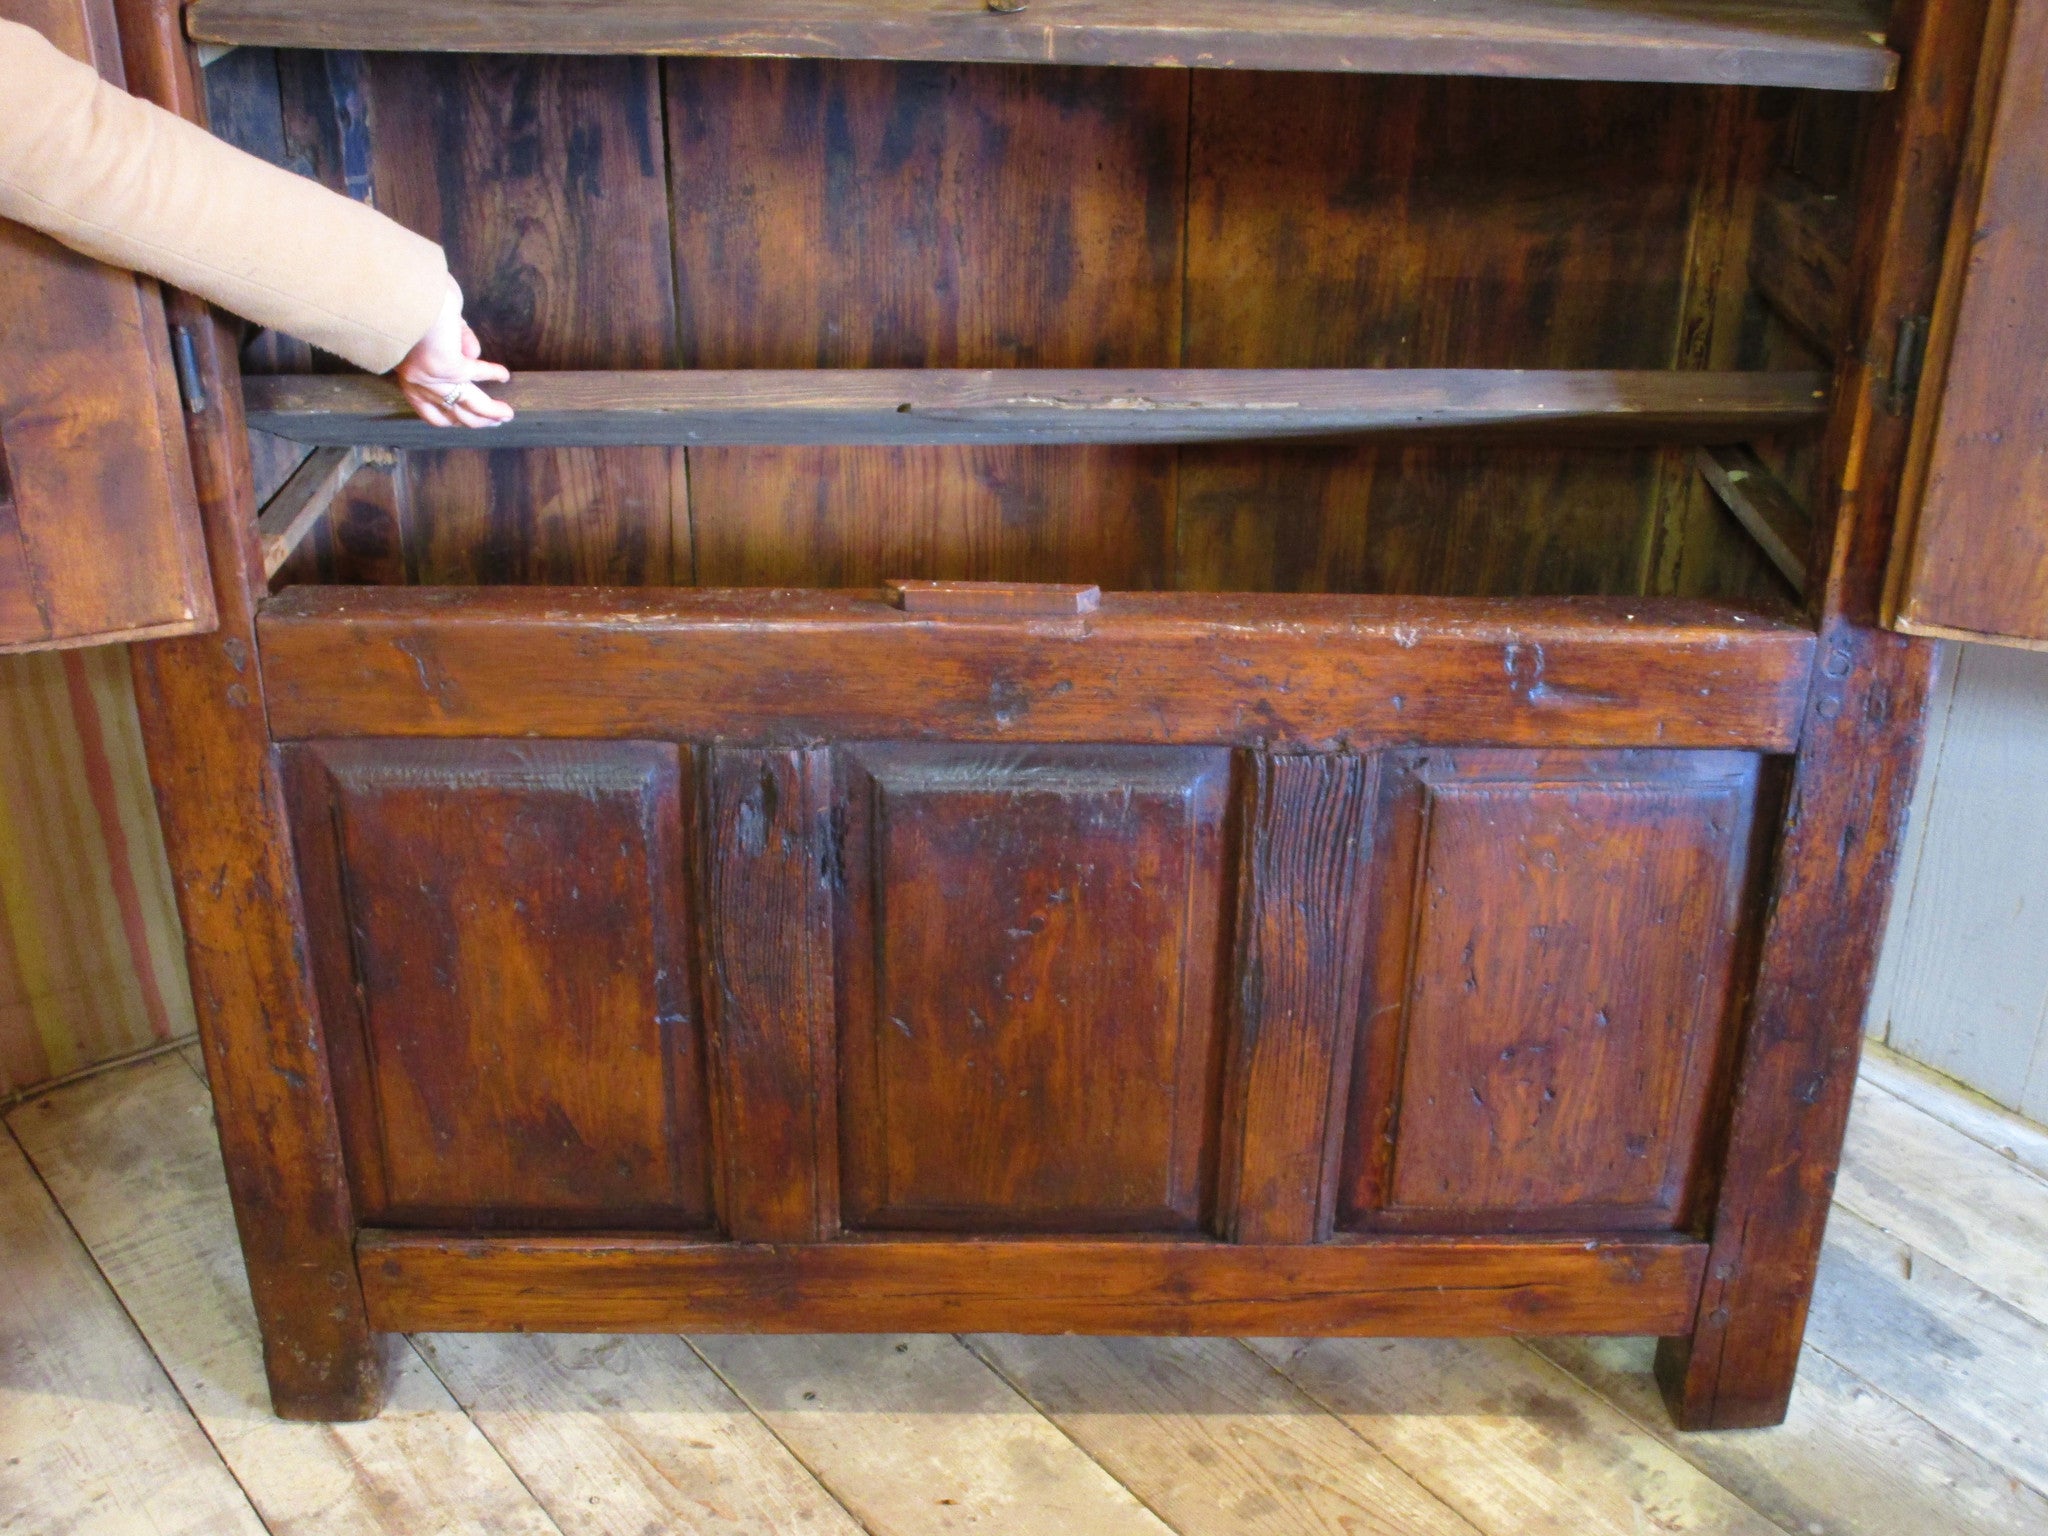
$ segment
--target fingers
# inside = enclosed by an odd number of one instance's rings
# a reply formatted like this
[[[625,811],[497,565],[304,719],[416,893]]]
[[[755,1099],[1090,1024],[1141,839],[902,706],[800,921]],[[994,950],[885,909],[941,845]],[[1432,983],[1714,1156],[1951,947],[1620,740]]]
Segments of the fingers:
[[[467,377],[438,377],[417,373],[400,375],[400,386],[414,412],[432,425],[486,428],[509,422],[516,414],[511,406],[488,395],[476,385],[481,381],[507,382],[511,374],[498,364],[478,363],[466,365]]]

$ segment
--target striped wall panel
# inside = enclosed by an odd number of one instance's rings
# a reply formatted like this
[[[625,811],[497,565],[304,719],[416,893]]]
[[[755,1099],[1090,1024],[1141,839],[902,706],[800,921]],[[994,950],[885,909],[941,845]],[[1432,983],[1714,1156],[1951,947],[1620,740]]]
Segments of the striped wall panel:
[[[125,647],[0,657],[0,1095],[188,1033],[194,1025],[178,920],[146,769]]]

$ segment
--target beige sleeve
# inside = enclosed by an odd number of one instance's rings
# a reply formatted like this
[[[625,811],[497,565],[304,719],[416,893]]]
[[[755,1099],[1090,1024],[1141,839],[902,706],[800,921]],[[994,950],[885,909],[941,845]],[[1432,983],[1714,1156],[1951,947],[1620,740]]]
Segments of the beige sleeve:
[[[379,374],[394,367],[430,327],[444,300],[447,268],[441,248],[369,208],[234,148],[194,125],[117,89],[27,26],[0,19],[0,216],[34,227],[92,257],[149,274],[263,325],[290,333]]]

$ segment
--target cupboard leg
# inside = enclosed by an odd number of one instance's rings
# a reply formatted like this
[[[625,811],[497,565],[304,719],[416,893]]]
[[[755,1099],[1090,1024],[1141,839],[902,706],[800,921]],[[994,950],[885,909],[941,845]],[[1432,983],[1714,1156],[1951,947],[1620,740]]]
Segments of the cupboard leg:
[[[1783,831],[1763,946],[1737,1073],[1725,1165],[1710,1234],[1712,1249],[1693,1332],[1661,1344],[1657,1371],[1671,1414],[1682,1429],[1754,1427],[1779,1423],[1786,1414],[1856,1073],[1863,1024],[1918,755],[1932,660],[1931,646],[1839,621],[1824,629]]]

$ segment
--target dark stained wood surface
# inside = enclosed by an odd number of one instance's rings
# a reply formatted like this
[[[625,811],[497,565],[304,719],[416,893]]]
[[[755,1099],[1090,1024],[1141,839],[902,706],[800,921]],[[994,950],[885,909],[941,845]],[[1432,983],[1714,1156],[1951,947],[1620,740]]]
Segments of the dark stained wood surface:
[[[1981,85],[1983,126],[1951,241],[1955,256],[1946,275],[1939,364],[1922,410],[1933,414],[1918,509],[1906,506],[1900,527],[1900,582],[1894,602],[1897,626],[1908,631],[2014,642],[2048,650],[2048,357],[2048,183],[2042,176],[2048,145],[2048,7],[2036,0],[2012,0],[1999,77]]]
[[[1000,11],[974,0],[636,0],[594,4],[563,0],[451,0],[425,7],[389,0],[364,0],[340,9],[306,0],[194,0],[189,11],[192,34],[202,40],[296,47],[763,55],[1460,74],[1769,84],[1880,91],[1893,83],[1897,59],[1882,46],[1882,13],[1842,0],[1798,0],[1770,6],[1747,0],[1635,0],[1622,7],[1579,0],[1334,3],[1330,0],[1277,0],[1251,11],[1216,0],[1167,6],[1155,0],[1042,0]]]
[[[1808,587],[1808,565],[1815,536],[1813,518],[1754,451],[1740,445],[1700,449],[1694,462],[1718,499],[1757,543],[1795,592],[1803,594]]]
[[[379,209],[443,244],[487,356],[516,369],[667,368],[676,357],[661,89],[654,63],[627,59],[436,58],[371,55],[363,79],[364,147]],[[543,581],[634,584],[689,579],[687,506],[680,457],[658,447],[602,453],[579,447],[478,451],[487,438],[444,435],[430,441],[448,451],[409,455],[403,471],[403,533],[407,576],[418,582]]]
[[[1356,1230],[1674,1229],[1682,1222],[1708,1095],[1741,991],[1730,970],[1751,892],[1745,866],[1755,822],[1758,759],[1731,753],[1566,754],[1474,751],[1388,762],[1383,820],[1385,844],[1371,951],[1387,955],[1362,1006],[1369,1024],[1352,1081],[1340,1226]]]
[[[681,364],[701,369],[1162,367],[1178,364],[1188,94],[1184,80],[1161,72],[678,59],[665,65]],[[967,445],[931,448],[702,449],[689,452],[698,582],[708,585],[868,585],[895,577],[1087,582],[1146,588],[1171,584],[1173,453],[1156,447],[1064,449]]]
[[[853,1229],[956,1232],[1197,1232],[1206,1218],[1205,1176],[1213,1161],[1225,891],[1224,821],[1230,794],[1230,756],[1221,750],[1113,747],[1002,747],[854,746],[841,753],[840,1094],[844,1223]]]
[[[1237,1334],[1444,1336],[1538,1332],[1640,1334],[1683,1324],[1695,1304],[1706,1245],[1681,1238],[1389,1238],[1316,1246],[1257,1246],[1169,1240],[855,1241],[797,1247],[693,1243],[652,1238],[476,1238],[370,1230],[359,1241],[360,1270],[379,1327],[405,1331],[518,1327],[536,1331],[814,1331]]]
[[[0,652],[210,630],[216,620],[162,298],[154,282],[92,261],[19,224],[0,219],[0,466]],[[72,0],[0,0],[0,17],[26,24],[119,83],[123,68],[110,12]]]
[[[1518,431],[1535,435],[1722,442],[1819,422],[1826,413],[1825,378],[1815,373],[1451,369],[1321,370],[759,370],[688,372],[527,373],[489,391],[519,411],[514,421],[489,433],[504,444],[1086,444],[1337,437],[1366,433]],[[391,382],[359,376],[281,375],[248,378],[244,400],[253,426],[300,442],[417,448],[447,444],[453,431],[420,422]]]
[[[1789,170],[1772,177],[1759,198],[1749,261],[1757,292],[1823,354],[1833,358],[1842,343],[1851,291],[1849,266],[1854,240],[1853,198],[1824,190]]]
[[[1704,364],[1684,347],[1690,261],[1712,242],[1701,229],[1724,138],[1748,134],[1755,97],[1650,86],[1207,73],[1193,79],[1186,364],[1201,367],[1483,368],[1665,370]],[[1183,449],[1179,491],[1180,584],[1190,588],[1515,594],[1642,591],[1663,453],[1524,443],[1275,444]]]
[[[831,754],[823,750],[756,752],[721,747],[709,753],[704,819],[701,936],[716,1138],[716,1183],[721,1225],[736,1240],[796,1243],[830,1237],[839,1227],[831,883],[834,877]]]
[[[258,518],[257,531],[266,577],[274,577],[300,545],[329,512],[351,478],[363,464],[366,450],[350,447],[332,447],[313,450],[271,497],[266,499]]]
[[[232,333],[202,304],[174,293],[167,302],[171,320],[189,328],[209,408],[188,418],[189,443],[220,625],[219,633],[137,646],[132,653],[138,707],[177,900],[225,1166],[275,1411],[285,1418],[346,1419],[372,1416],[382,1404],[385,1351],[368,1327],[352,1251],[355,1223],[308,957],[289,829],[264,721],[263,685],[252,619],[262,572]],[[135,92],[187,117],[197,117],[198,100],[175,5],[168,0],[119,0],[127,80]]]
[[[676,747],[647,743],[353,742],[309,745],[287,755],[286,772],[326,1036],[361,1220],[384,1226],[692,1228],[710,1226],[708,1132],[684,894],[687,790]]]
[[[1218,1226],[1224,1235],[1239,1243],[1309,1243],[1327,1235],[1336,1097],[1359,1014],[1364,900],[1372,854],[1370,810],[1378,762],[1345,755],[1255,757],[1241,834],[1236,995],[1227,1092]]]
[[[891,581],[885,586],[896,606],[912,613],[1043,615],[1076,615],[1095,612],[1100,606],[1101,589],[1093,584]]]
[[[1882,103],[1868,140],[1858,227],[1857,301],[1834,391],[1819,515],[1830,545],[1825,578],[1808,597],[1820,630],[1800,755],[1793,770],[1749,1015],[1734,1076],[1725,1155],[1709,1224],[1714,1252],[1695,1328],[1661,1343],[1657,1368],[1668,1406],[1683,1428],[1748,1427],[1781,1422],[1789,1401],[1862,1039],[1862,1027],[1918,756],[1932,661],[1930,646],[1875,630],[1908,443],[1909,419],[1890,410],[1892,354],[1901,321],[1932,308],[1986,13],[1982,0],[1902,0],[1894,24],[1911,62],[1898,94]]]
[[[1266,745],[1276,750],[1320,750],[1381,742],[1792,748],[1813,644],[1811,632],[1759,613],[1670,600],[1507,601],[1106,593],[1100,612],[1066,619],[908,615],[875,595],[769,591],[642,593],[526,589],[490,591],[296,588],[272,600],[261,620],[270,721],[279,738],[356,735],[716,738],[760,742],[896,739]]]

